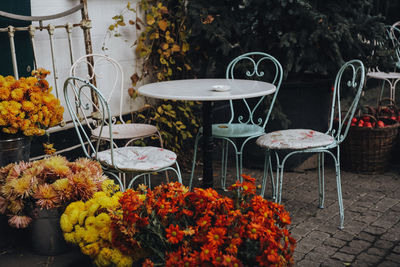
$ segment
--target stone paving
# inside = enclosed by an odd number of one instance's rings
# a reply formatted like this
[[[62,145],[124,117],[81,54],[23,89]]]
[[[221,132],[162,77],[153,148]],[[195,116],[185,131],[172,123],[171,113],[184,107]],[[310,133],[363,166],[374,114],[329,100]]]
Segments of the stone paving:
[[[295,250],[295,266],[304,266],[308,267],[319,266],[400,266],[400,166],[393,166],[386,173],[377,175],[358,174],[342,171],[342,187],[345,213],[344,230],[338,230],[339,223],[335,176],[333,168],[327,167],[326,172],[326,186],[325,209],[318,208],[318,183],[316,170],[309,170],[301,173],[297,172],[285,172],[283,186],[282,203],[290,213],[292,218],[292,224],[290,230],[297,241],[297,246]],[[22,251],[15,249],[0,251],[0,266],[12,267],[17,266],[37,266],[66,267],[88,266],[88,261],[77,251],[53,257],[39,256],[26,249]],[[261,170],[244,168],[244,172],[256,178],[259,184],[261,177]],[[220,191],[218,168],[215,168],[214,180],[215,188]],[[227,184],[233,182],[234,169],[230,168]],[[198,167],[194,184],[199,186],[200,167]],[[189,173],[183,172],[183,181],[187,186],[189,179]],[[265,197],[269,197],[271,192],[269,187]],[[152,186],[156,185],[158,181],[153,181]]]
[[[325,209],[318,208],[318,178],[316,170],[309,170],[302,173],[288,172],[284,174],[282,202],[290,213],[292,218],[292,224],[290,230],[293,236],[297,241],[297,246],[295,250],[295,266],[311,267],[316,266],[400,266],[400,175],[397,167],[392,166],[391,170],[383,174],[373,175],[358,174],[342,171],[342,190],[345,213],[344,230],[339,230],[339,213],[334,169],[327,167],[326,174]],[[262,171],[253,169],[244,169],[244,173],[249,174],[260,182]],[[220,180],[216,177],[214,184],[218,187]],[[234,173],[232,168],[229,173]]]

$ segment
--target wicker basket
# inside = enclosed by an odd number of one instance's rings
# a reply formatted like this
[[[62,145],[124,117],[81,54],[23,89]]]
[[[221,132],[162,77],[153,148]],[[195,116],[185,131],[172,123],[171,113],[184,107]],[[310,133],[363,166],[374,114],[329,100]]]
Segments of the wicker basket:
[[[384,118],[380,118],[387,126],[380,128],[351,127],[345,140],[340,146],[341,152],[341,164],[343,169],[351,171],[371,174],[384,172],[390,160],[397,138],[399,124],[395,121]]]

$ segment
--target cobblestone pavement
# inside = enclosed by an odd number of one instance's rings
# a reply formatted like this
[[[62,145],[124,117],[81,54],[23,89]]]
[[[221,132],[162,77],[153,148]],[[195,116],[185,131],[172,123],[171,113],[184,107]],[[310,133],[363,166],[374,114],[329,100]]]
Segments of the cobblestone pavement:
[[[290,213],[292,218],[291,232],[293,237],[297,240],[297,246],[295,250],[295,266],[311,267],[316,266],[400,266],[400,179],[399,170],[393,167],[391,171],[377,175],[358,174],[342,171],[342,189],[345,214],[343,231],[339,229],[339,211],[337,197],[335,174],[334,169],[327,167],[326,174],[325,209],[318,208],[318,178],[316,170],[310,170],[302,173],[290,172],[285,172],[283,184],[282,203]],[[261,170],[244,169],[244,173],[249,174],[260,182],[262,174]],[[220,180],[215,177],[214,183],[217,188]],[[270,197],[272,191],[268,191]],[[234,173],[231,168],[230,173]]]
[[[304,266],[308,267],[319,266],[400,266],[400,181],[399,168],[393,168],[384,174],[374,175],[357,174],[342,171],[342,186],[345,214],[344,230],[338,230],[339,222],[335,175],[334,170],[328,167],[326,171],[326,186],[325,209],[318,208],[318,189],[317,172],[312,170],[301,173],[291,172],[284,172],[282,203],[290,213],[292,218],[292,224],[290,230],[297,243],[295,251],[295,266]],[[17,248],[0,250],[0,267],[26,266],[73,267],[90,265],[90,261],[86,259],[76,250],[67,254],[51,257],[36,255],[27,246],[22,251]],[[261,180],[261,170],[244,168],[244,173],[248,174],[257,179],[258,184]],[[218,168],[215,168],[214,188],[221,190],[220,186]],[[193,185],[199,185],[200,167],[198,166]],[[231,184],[233,180],[234,169],[230,168],[227,184]],[[183,183],[188,186],[189,178],[189,173],[183,172]],[[151,183],[154,187],[160,179],[156,179]],[[270,187],[269,185],[266,197],[271,195]]]

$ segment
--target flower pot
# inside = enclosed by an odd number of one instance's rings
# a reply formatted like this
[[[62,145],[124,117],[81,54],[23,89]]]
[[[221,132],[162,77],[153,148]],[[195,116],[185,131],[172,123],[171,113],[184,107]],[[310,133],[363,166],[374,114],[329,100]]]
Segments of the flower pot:
[[[59,224],[61,213],[56,209],[51,209],[47,210],[43,209],[44,210],[38,210],[34,220],[33,219],[31,227],[32,247],[35,253],[49,256],[61,254],[71,249],[64,239],[62,231]]]
[[[22,161],[29,161],[31,140],[29,137],[16,135],[0,135],[0,168],[14,162]]]

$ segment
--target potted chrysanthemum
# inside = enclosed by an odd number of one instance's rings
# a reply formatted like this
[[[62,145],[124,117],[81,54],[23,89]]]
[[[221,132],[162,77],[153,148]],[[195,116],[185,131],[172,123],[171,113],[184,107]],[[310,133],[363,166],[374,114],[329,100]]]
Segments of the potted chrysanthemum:
[[[96,161],[84,158],[78,159],[73,162],[68,161],[65,157],[59,156],[53,156],[38,161],[13,163],[6,166],[0,169],[0,214],[4,214],[7,217],[9,226],[16,228],[26,228],[30,226],[32,233],[32,244],[35,251],[42,254],[53,255],[61,252],[66,248],[59,224],[60,215],[68,204],[75,201],[91,199],[95,192],[102,191],[102,187],[108,179],[103,173],[100,164]]]
[[[52,88],[47,81],[46,77],[50,72],[43,69],[33,70],[31,77],[23,77],[16,79],[12,76],[8,76],[4,77],[0,75],[0,167],[16,161],[29,159],[30,145],[30,136],[40,136],[45,134],[45,130],[60,123],[63,118],[64,108],[60,105],[60,101],[51,92]]]

